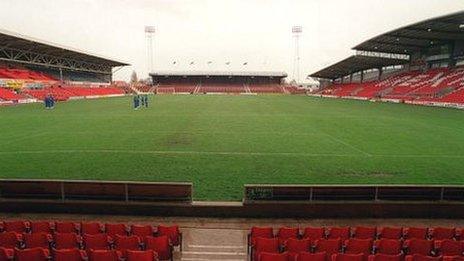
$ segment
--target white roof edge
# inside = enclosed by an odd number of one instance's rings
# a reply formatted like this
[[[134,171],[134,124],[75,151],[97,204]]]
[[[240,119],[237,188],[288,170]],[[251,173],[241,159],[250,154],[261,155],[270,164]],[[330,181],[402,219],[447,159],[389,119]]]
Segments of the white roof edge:
[[[253,76],[276,77],[286,77],[288,76],[286,72],[264,71],[207,71],[155,71],[150,73],[151,76]]]
[[[28,41],[37,43],[47,45],[51,47],[62,49],[69,51],[74,52],[81,54],[95,57],[101,59],[107,60],[118,63],[130,65],[128,64],[130,63],[116,59],[111,58],[85,51],[75,48],[62,45],[55,43],[49,42],[45,40],[40,39],[24,35],[14,32],[1,28],[0,29],[0,34],[6,35],[22,39]]]

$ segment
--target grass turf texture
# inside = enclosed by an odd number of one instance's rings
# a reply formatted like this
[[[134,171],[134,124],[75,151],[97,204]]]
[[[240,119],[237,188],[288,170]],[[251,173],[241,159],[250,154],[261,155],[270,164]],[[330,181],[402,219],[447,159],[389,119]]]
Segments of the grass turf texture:
[[[363,183],[464,184],[464,111],[406,105],[317,98],[302,96],[211,96],[173,95],[151,97],[150,108],[137,111],[131,109],[131,97],[74,101],[59,104],[55,110],[47,111],[39,104],[0,108],[0,178],[34,178],[158,181],[193,181],[195,200],[241,200],[244,183]]]

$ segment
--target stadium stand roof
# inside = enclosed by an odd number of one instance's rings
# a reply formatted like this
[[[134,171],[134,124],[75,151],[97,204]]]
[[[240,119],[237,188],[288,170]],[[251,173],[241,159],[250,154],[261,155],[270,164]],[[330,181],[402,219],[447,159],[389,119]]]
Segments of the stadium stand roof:
[[[159,71],[150,73],[151,76],[225,76],[256,77],[276,77],[283,78],[288,76],[285,72],[257,71],[242,72],[226,71]]]
[[[442,45],[457,40],[464,40],[464,11],[459,12],[430,19],[402,27],[377,36],[362,43],[354,47],[353,49],[357,50],[404,54],[409,54],[429,48],[435,45]]]
[[[0,29],[0,61],[13,62],[35,65],[40,65],[57,68],[100,73],[111,73],[111,68],[113,67],[130,65],[128,63],[97,55],[71,48],[52,43]]]
[[[309,75],[310,77],[326,79],[334,79],[338,78],[357,72],[364,70],[382,67],[398,65],[407,64],[409,60],[398,58],[391,58],[379,56],[353,55],[341,61],[327,67],[319,71]]]

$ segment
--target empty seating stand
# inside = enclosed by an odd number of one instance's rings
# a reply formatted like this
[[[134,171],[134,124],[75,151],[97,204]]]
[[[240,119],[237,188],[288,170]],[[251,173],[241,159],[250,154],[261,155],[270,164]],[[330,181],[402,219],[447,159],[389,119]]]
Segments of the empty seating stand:
[[[458,260],[464,258],[464,241],[462,235],[462,230],[451,227],[382,227],[359,226],[355,227],[305,227],[301,228],[291,227],[282,227],[274,229],[270,227],[252,227],[248,236],[249,254],[251,260],[285,260],[338,261],[342,260],[359,261],[382,261],[425,260],[436,258],[440,260]],[[286,240],[282,241],[284,233]]]
[[[113,260],[108,258],[116,257],[116,260],[145,260],[149,261],[158,260],[172,260],[174,248],[179,245],[178,251],[182,251],[182,234],[177,225],[169,226],[154,226],[150,224],[143,224],[109,223],[103,224],[97,221],[85,222],[60,220],[52,221],[5,220],[0,224],[0,260],[25,260],[29,261],[44,260],[64,261],[83,260]],[[133,228],[148,227],[148,232],[140,236],[138,229],[133,230]],[[169,235],[164,234],[169,230]]]

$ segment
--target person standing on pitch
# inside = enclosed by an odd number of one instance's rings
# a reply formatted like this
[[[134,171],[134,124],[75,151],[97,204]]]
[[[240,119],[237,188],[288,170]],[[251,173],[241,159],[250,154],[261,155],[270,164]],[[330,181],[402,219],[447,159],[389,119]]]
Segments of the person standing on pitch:
[[[51,110],[52,109],[54,109],[55,103],[55,101],[52,95],[51,94],[49,99],[51,100],[49,102]]]
[[[143,98],[144,100],[145,107],[148,108],[148,96],[146,93]]]
[[[141,107],[144,107],[145,104],[143,103],[145,103],[144,98],[143,96],[139,96],[140,102],[141,103]]]
[[[138,107],[138,96],[136,95],[134,95],[133,100],[133,105],[134,109],[137,109]]]
[[[47,94],[44,98],[44,100],[45,108],[48,109],[49,107],[49,101],[48,96]]]

